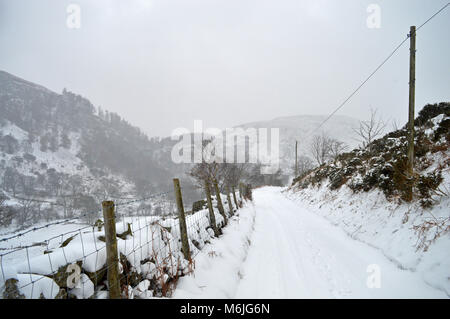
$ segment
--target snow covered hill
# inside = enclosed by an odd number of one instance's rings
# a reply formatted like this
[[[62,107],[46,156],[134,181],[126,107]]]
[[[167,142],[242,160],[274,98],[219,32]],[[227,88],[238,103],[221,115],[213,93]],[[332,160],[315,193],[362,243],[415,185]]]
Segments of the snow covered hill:
[[[96,211],[104,198],[115,198],[160,192],[170,187],[172,175],[167,166],[154,157],[152,150],[157,150],[163,147],[157,139],[150,139],[137,128],[132,126],[117,114],[95,107],[85,98],[65,90],[59,94],[0,70],[0,193],[2,208],[5,204],[7,209],[0,209],[0,230],[4,227],[25,227],[37,222],[76,215],[81,211]],[[64,209],[56,209],[49,205],[26,201],[18,198],[45,200],[63,205]],[[157,205],[149,203],[146,210],[148,214],[160,210]]]
[[[244,129],[253,128],[266,128],[270,131],[271,128],[278,128],[279,132],[280,144],[279,143],[280,167],[287,173],[292,174],[292,170],[295,160],[295,141],[298,141],[298,156],[306,156],[311,157],[310,152],[310,145],[314,135],[319,135],[323,132],[336,139],[347,144],[350,150],[357,146],[356,136],[353,128],[359,127],[359,120],[351,117],[338,115],[331,118],[318,130],[319,125],[328,117],[324,115],[299,115],[301,116],[280,117],[272,120],[247,123],[236,126]],[[254,148],[256,145],[250,145],[250,148]]]

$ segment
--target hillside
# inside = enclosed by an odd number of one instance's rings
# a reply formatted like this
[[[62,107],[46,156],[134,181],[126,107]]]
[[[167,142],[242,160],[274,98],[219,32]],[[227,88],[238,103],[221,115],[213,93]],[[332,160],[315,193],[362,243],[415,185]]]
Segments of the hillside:
[[[27,225],[43,219],[72,216],[75,210],[93,210],[98,208],[99,202],[105,198],[118,198],[130,195],[139,195],[168,189],[171,184],[172,173],[154,155],[152,150],[161,148],[160,140],[150,139],[137,128],[132,126],[118,115],[95,107],[85,98],[65,90],[59,94],[0,70],[0,187],[12,206],[16,206],[22,216],[16,222],[21,225]],[[66,198],[77,197],[76,209],[74,203],[69,203],[64,208],[64,212],[52,210],[48,207],[34,207],[36,203],[30,204],[15,198],[22,197],[66,202]],[[12,222],[11,218],[2,218],[2,223],[6,226]]]

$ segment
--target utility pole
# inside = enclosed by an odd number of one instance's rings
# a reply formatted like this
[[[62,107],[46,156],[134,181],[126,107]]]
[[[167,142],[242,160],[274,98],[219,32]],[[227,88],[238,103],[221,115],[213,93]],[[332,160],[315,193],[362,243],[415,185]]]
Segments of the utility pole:
[[[295,145],[295,174],[294,178],[296,178],[298,175],[298,157],[297,153],[298,149],[297,144],[298,144],[296,140]]]
[[[415,102],[415,76],[416,38],[416,27],[411,25],[409,34],[410,40],[410,59],[409,82],[409,107],[408,136],[408,175],[411,180],[413,176],[414,156],[414,124]],[[412,200],[412,185],[411,183],[410,194],[410,200]]]

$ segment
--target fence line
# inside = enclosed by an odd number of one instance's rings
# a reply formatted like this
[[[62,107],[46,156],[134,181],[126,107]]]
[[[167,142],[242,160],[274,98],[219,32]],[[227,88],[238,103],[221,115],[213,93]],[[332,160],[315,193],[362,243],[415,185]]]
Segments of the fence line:
[[[179,277],[191,273],[195,266],[194,258],[211,239],[219,235],[213,230],[224,228],[226,219],[231,217],[234,213],[229,193],[223,200],[228,206],[224,216],[213,207],[214,226],[209,213],[203,204],[200,210],[184,211],[182,199],[182,188],[174,182],[174,190],[150,195],[143,198],[136,198],[116,203],[112,202],[103,202],[103,211],[110,212],[92,225],[88,225],[61,233],[28,245],[2,249],[7,251],[0,254],[0,285],[3,298],[113,298],[143,298],[157,296],[169,296],[175,287]],[[174,192],[178,205],[178,215],[160,216],[129,216],[120,212],[127,206]],[[12,236],[0,239],[0,243],[10,241],[40,230],[54,225],[65,224],[81,218],[90,213],[86,213],[81,216],[43,225]],[[250,192],[250,186],[246,185],[247,191],[239,194],[247,200],[252,198],[245,195]],[[220,201],[220,193],[216,193],[214,201],[217,205]],[[106,227],[110,227],[112,232],[105,231]]]

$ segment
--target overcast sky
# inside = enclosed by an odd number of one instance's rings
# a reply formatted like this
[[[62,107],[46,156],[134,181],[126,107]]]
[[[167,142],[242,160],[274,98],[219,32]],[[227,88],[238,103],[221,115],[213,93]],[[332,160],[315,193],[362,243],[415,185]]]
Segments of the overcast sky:
[[[225,128],[248,122],[284,116],[308,114],[330,114],[408,34],[410,25],[419,25],[449,1],[435,0],[345,1],[329,0],[128,0],[93,0],[78,1],[52,0],[0,0],[0,69],[59,92],[64,88],[87,97],[93,104],[118,113],[151,136],[169,135],[175,127],[193,128],[194,119],[202,119],[207,127]],[[450,6],[417,33],[416,113],[424,104],[450,100]],[[338,114],[365,119],[370,108],[377,108],[385,119],[396,119],[402,126],[407,119],[408,93],[409,41]],[[69,29],[66,24],[67,17],[66,8],[71,3],[78,3],[81,9],[81,29]],[[368,7],[373,2],[381,7],[381,28],[367,28]]]

